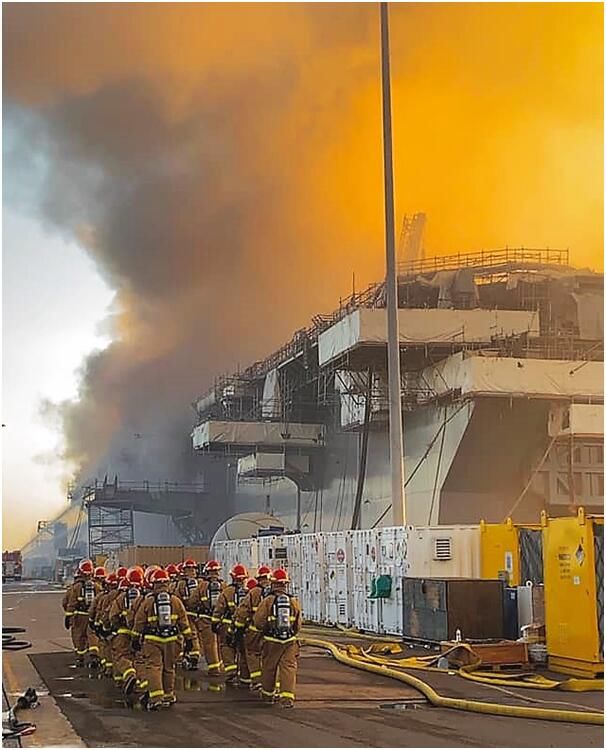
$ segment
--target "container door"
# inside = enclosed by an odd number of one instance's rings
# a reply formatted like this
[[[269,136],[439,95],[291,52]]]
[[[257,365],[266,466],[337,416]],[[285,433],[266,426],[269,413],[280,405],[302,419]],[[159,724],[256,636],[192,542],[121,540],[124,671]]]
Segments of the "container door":
[[[351,619],[353,625],[361,630],[375,633],[379,633],[379,611],[378,600],[368,598],[371,592],[372,580],[377,576],[378,554],[378,532],[372,528],[368,530],[355,531],[351,533],[352,562],[351,577],[351,588],[353,600],[353,613]]]
[[[377,575],[389,575],[392,581],[391,594],[390,598],[378,600],[379,614],[379,632],[387,634],[401,635],[403,631],[403,580],[407,565],[407,546],[408,532],[402,527],[390,527],[379,529],[379,552],[377,570]]]
[[[348,580],[347,569],[348,564],[347,545],[347,532],[335,532],[325,534],[324,546],[325,554],[325,565],[324,569],[325,577],[326,603],[326,623],[331,624],[338,624],[347,625],[349,620]]]
[[[324,562],[323,539],[323,534],[310,534],[301,536],[301,574],[302,578],[301,591],[301,603],[304,619],[319,624],[324,623],[325,597],[323,567]]]
[[[288,535],[285,539],[287,551],[288,569],[291,583],[289,589],[292,594],[301,600],[302,584],[301,557],[301,535],[296,534],[294,535]]]

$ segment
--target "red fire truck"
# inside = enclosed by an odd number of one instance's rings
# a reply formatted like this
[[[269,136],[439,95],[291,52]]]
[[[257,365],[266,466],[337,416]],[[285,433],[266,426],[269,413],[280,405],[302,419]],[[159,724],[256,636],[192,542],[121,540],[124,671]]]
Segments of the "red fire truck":
[[[22,576],[22,558],[21,553],[18,549],[14,551],[3,551],[2,556],[2,582],[11,581],[20,581]]]

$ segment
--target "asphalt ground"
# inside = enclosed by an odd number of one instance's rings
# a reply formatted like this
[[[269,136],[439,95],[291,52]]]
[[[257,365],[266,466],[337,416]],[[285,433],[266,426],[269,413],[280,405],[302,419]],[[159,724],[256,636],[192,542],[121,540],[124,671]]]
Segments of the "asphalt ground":
[[[61,593],[43,584],[6,585],[3,594],[4,624],[25,626],[32,650],[5,655],[3,677],[10,694],[17,695],[31,685],[42,691],[42,706],[31,714],[38,727],[37,733],[23,741],[23,746],[174,747],[603,747],[603,727],[479,715],[430,707],[418,693],[396,681],[346,667],[317,649],[302,648],[296,706],[291,712],[263,704],[247,691],[232,688],[220,693],[209,692],[203,669],[193,673],[178,674],[178,704],[169,710],[151,714],[125,707],[110,681],[89,678],[87,671],[74,668],[69,635],[64,629],[60,603]],[[544,700],[556,700],[559,707],[603,706],[601,694],[560,693],[546,696],[544,691],[515,690],[513,696],[453,677],[432,675],[434,687],[445,694],[495,701],[522,702],[529,698],[545,708]]]

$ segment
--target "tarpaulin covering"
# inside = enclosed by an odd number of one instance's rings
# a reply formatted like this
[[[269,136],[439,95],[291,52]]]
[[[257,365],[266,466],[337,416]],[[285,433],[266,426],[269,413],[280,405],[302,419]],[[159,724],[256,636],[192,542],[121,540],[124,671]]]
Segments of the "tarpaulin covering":
[[[462,394],[523,396],[553,398],[592,398],[598,401],[603,399],[603,362],[505,358],[467,354],[460,352],[423,371],[421,378],[422,385],[437,395],[444,394],[454,390],[460,390]]]
[[[263,418],[276,418],[280,416],[281,412],[281,399],[278,375],[278,371],[274,368],[268,372],[265,378],[262,399],[261,410]]]
[[[272,422],[254,422],[209,420],[195,427],[192,433],[193,447],[197,449],[203,448],[215,443],[238,445],[262,445],[320,447],[324,445],[324,425],[318,424],[312,424]]]
[[[531,311],[501,310],[412,309],[400,309],[398,313],[399,319],[399,339],[401,343],[415,344],[449,342],[457,343],[472,342],[490,342],[492,338],[527,332],[531,336],[537,336],[539,332],[538,313]],[[385,344],[387,339],[387,322],[385,309],[358,309],[319,335],[318,353],[320,366],[358,346],[366,344]]]

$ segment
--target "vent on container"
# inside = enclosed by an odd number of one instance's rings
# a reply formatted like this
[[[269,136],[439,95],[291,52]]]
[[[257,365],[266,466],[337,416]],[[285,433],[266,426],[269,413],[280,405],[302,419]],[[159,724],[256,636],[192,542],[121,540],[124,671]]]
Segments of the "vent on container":
[[[452,559],[452,541],[450,537],[434,538],[434,560],[443,561]]]

